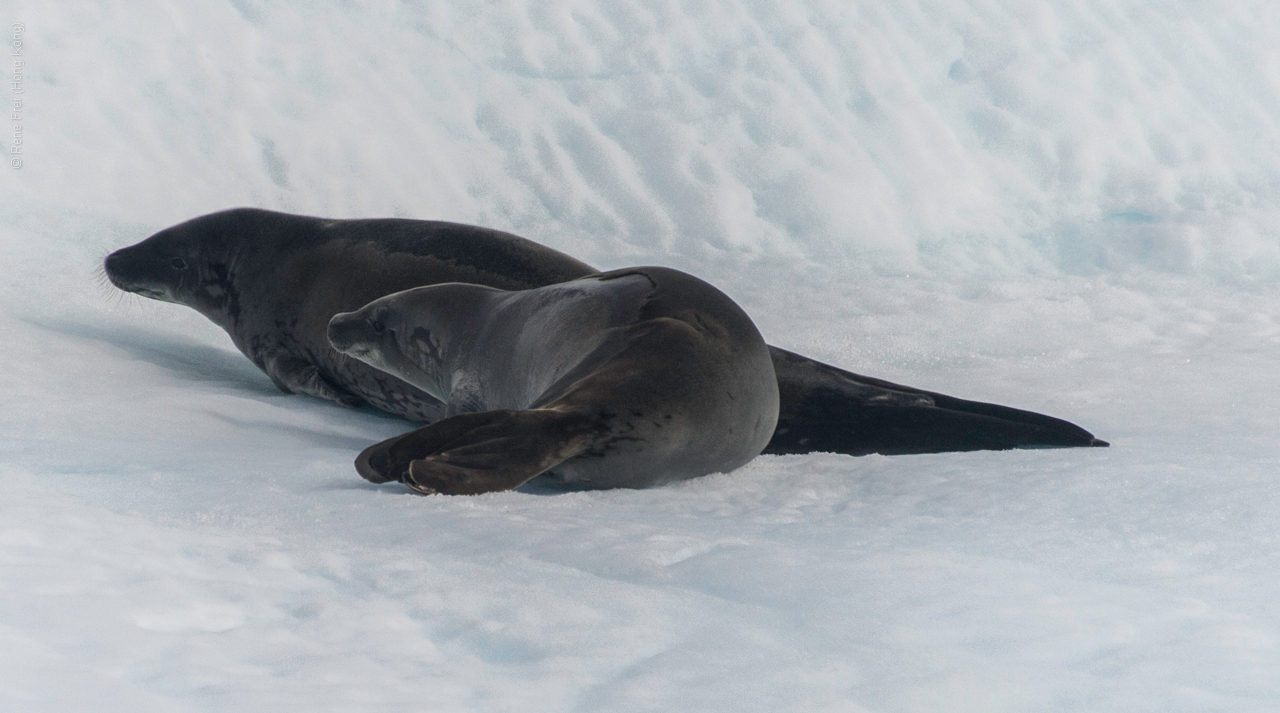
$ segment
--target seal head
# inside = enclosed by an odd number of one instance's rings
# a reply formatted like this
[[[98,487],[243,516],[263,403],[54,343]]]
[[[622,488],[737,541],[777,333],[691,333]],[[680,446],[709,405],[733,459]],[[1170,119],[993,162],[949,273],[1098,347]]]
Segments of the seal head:
[[[242,236],[247,226],[242,211],[229,211],[201,217],[164,230],[137,244],[111,253],[103,262],[108,280],[119,289],[153,299],[192,307],[224,328],[238,317],[238,305],[235,299],[233,272],[241,241],[232,236]]]

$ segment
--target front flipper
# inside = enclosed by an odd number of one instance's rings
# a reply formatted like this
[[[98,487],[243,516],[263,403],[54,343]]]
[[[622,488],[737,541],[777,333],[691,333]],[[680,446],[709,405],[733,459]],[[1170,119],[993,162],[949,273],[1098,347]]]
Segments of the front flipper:
[[[399,480],[422,494],[474,494],[512,489],[591,447],[603,432],[594,420],[580,413],[546,408],[521,411],[501,410],[456,415],[370,447],[356,458],[356,470],[368,480],[379,483]]]
[[[345,406],[356,408],[364,405],[364,401],[359,397],[349,393],[330,383],[320,372],[316,365],[302,358],[285,354],[278,354],[268,359],[264,369],[276,386],[286,393],[305,394],[336,402]]]
[[[969,401],[855,374],[771,346],[780,392],[780,412],[776,432],[764,452],[768,454],[831,452],[858,455],[877,453],[886,455],[1022,448],[1098,446],[1108,445],[1073,423],[1041,414],[988,403]]]

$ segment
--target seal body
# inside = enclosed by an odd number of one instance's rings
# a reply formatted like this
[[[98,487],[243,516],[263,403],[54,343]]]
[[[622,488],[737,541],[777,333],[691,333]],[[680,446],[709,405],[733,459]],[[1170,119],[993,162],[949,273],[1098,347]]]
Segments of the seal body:
[[[504,291],[471,284],[446,284],[412,289],[375,300],[358,311],[335,315],[327,332],[334,349],[408,382],[446,404],[446,419],[370,448],[357,459],[358,471],[373,482],[400,480],[424,492],[467,494],[512,488],[543,473],[575,488],[643,487],[737,468],[758,455],[773,436],[778,414],[778,388],[769,349],[749,318],[730,298],[698,278],[669,268],[645,267],[602,273],[555,285],[522,291]]]
[[[225,329],[237,347],[286,392],[312,395],[350,406],[366,405],[413,421],[432,422],[446,415],[445,404],[425,391],[331,348],[325,332],[336,313],[353,311],[378,298],[418,286],[461,281],[506,290],[521,290],[565,282],[596,273],[594,268],[571,257],[509,233],[456,223],[397,219],[331,220],[241,207],[200,217],[163,230],[135,245],[114,252],[103,262],[108,278],[122,290],[194,308]],[[920,453],[962,450],[1105,445],[1083,429],[1061,419],[999,405],[969,401],[859,375],[776,347],[770,347],[780,395],[780,421],[765,453],[839,452],[854,455]]]

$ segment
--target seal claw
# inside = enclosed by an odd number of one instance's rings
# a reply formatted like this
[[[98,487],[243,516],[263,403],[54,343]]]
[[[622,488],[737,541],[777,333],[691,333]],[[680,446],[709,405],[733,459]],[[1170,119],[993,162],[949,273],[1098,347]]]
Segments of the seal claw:
[[[400,481],[414,491],[422,495],[439,495],[438,491],[432,488],[420,484],[413,478],[411,473],[407,472]]]

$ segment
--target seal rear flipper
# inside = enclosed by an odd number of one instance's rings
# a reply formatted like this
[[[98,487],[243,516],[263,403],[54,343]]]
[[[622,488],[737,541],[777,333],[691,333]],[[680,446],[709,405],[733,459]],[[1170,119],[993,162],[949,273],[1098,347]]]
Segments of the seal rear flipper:
[[[357,470],[367,479],[377,482],[400,480],[410,487],[425,494],[474,494],[512,489],[588,449],[602,430],[582,413],[552,409],[534,409],[525,411],[500,410],[457,415],[371,447],[357,458]]]
[[[856,374],[771,346],[771,352],[779,384],[781,404],[777,430],[764,452],[768,454],[788,454],[820,451],[859,455],[875,453],[887,455],[1015,448],[1101,446],[1109,445],[1073,423],[1042,414],[989,403],[970,401]]]
[[[1106,445],[1088,435],[1080,436],[1075,427],[1065,429],[1007,420],[978,413],[952,410],[936,406],[870,405],[850,403],[843,393],[829,391],[812,394],[806,399],[804,412],[780,424],[764,453],[782,454],[832,452],[854,455],[880,454],[895,455],[1022,448],[1043,448]]]

